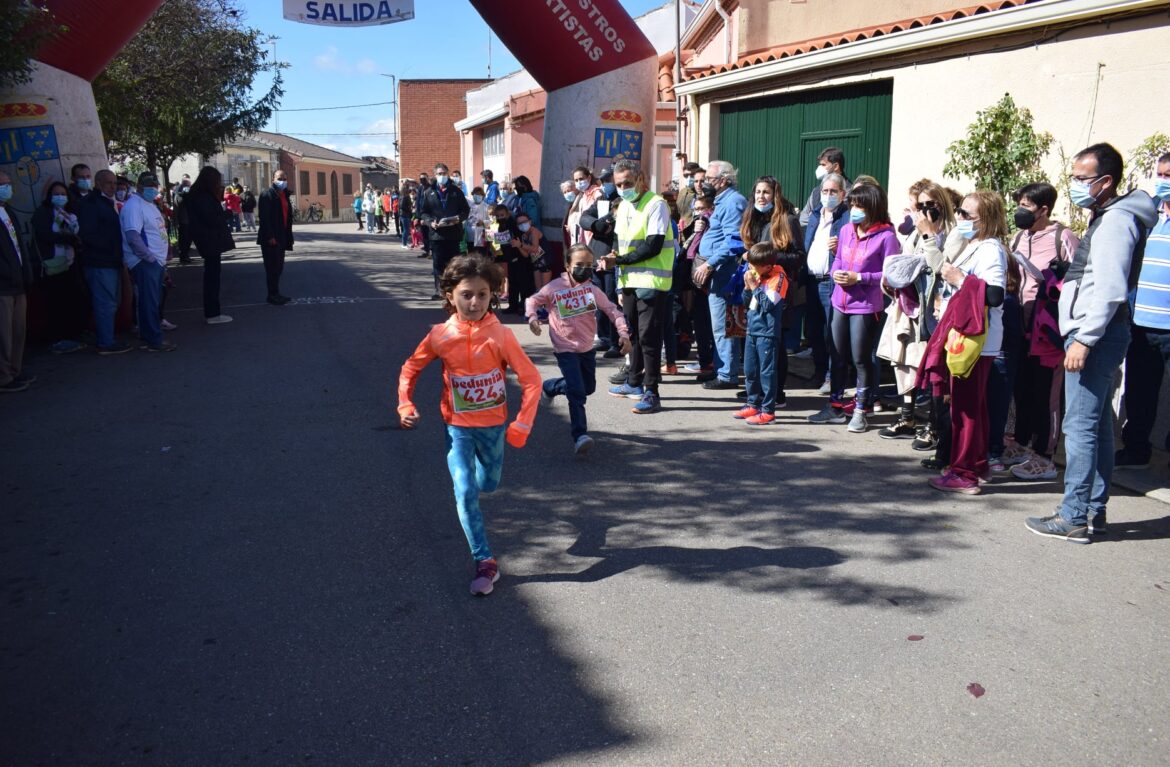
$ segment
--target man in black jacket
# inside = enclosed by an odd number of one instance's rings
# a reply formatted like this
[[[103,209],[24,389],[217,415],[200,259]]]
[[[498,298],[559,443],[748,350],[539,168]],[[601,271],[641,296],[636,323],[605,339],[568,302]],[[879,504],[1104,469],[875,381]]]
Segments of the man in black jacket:
[[[292,204],[287,189],[287,177],[284,170],[277,170],[273,175],[273,184],[260,195],[258,202],[259,220],[257,242],[261,247],[267,282],[267,302],[277,306],[287,304],[290,299],[279,292],[279,283],[284,265],[286,251],[293,248],[292,220],[293,216]]]
[[[434,166],[435,183],[425,190],[419,204],[419,216],[425,230],[429,233],[435,286],[435,292],[431,299],[439,300],[438,280],[451,258],[459,253],[465,234],[463,223],[468,218],[470,210],[467,201],[460,188],[450,181],[446,164],[439,163]]]
[[[27,293],[33,278],[32,258],[23,249],[17,225],[6,205],[12,196],[11,180],[7,173],[0,171],[0,393],[25,391],[35,379],[23,373],[23,360],[25,345],[27,314]]]
[[[596,263],[601,264],[600,259],[612,252],[614,247],[614,212],[621,199],[613,183],[613,169],[606,169],[601,175],[602,195],[592,206],[582,213],[579,223],[580,227],[592,233],[589,246],[594,255]],[[599,342],[595,348],[599,351],[604,351],[605,358],[618,358],[623,356],[619,350],[620,341],[617,328],[602,311],[598,310],[597,315]],[[602,270],[595,271],[593,282],[617,306],[617,284],[614,270]]]
[[[80,260],[91,295],[98,353],[102,355],[119,354],[130,350],[130,345],[115,339],[115,317],[119,302],[118,292],[123,268],[123,242],[119,215],[115,204],[116,176],[111,170],[99,170],[95,177],[96,192],[88,194],[77,206],[82,245]]]

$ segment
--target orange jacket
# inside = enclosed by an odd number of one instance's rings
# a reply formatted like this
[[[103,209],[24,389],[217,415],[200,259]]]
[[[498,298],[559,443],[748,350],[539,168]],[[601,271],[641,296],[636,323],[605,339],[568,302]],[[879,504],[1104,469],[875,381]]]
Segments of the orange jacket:
[[[490,312],[478,322],[466,322],[453,315],[443,324],[434,326],[402,368],[398,384],[399,416],[418,411],[411,400],[418,375],[432,360],[441,359],[443,364],[443,391],[440,406],[443,419],[447,424],[463,427],[488,427],[504,424],[508,415],[504,376],[509,365],[515,371],[523,390],[520,411],[509,432],[509,442],[521,447],[531,429],[538,405],[542,382],[538,371],[524,352],[512,331],[501,324],[496,316]]]

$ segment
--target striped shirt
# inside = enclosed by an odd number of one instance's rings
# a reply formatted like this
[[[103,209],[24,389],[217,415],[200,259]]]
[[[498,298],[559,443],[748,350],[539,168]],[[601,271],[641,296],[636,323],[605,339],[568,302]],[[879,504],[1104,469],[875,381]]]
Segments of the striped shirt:
[[[1170,330],[1170,215],[1163,212],[1158,223],[1150,230],[1138,281],[1133,322],[1137,326],[1160,330]]]

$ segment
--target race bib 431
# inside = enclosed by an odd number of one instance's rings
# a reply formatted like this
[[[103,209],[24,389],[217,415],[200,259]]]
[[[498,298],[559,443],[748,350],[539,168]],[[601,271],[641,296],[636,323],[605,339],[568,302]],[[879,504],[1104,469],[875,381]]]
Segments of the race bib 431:
[[[560,290],[554,293],[554,298],[559,316],[566,319],[575,316],[592,312],[596,310],[596,304],[594,294],[591,286],[582,286]]]
[[[453,409],[455,413],[475,412],[492,409],[506,405],[505,377],[503,371],[498,368],[483,374],[467,376],[450,376]]]

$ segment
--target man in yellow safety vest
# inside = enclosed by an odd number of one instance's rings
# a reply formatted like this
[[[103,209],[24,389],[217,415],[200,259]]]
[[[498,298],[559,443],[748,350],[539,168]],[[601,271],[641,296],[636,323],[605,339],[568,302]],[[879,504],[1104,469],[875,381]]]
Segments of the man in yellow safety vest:
[[[629,369],[626,382],[609,390],[610,395],[638,400],[632,411],[636,414],[657,413],[661,408],[658,390],[664,328],[671,316],[671,291],[675,252],[675,242],[668,205],[662,197],[649,191],[645,177],[636,162],[621,159],[614,166],[614,184],[621,197],[615,216],[615,249],[601,260],[606,269],[618,268],[623,310],[629,327],[631,342]]]

